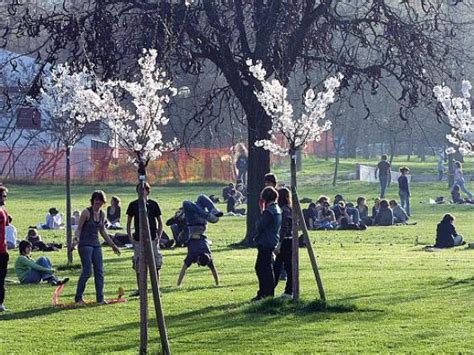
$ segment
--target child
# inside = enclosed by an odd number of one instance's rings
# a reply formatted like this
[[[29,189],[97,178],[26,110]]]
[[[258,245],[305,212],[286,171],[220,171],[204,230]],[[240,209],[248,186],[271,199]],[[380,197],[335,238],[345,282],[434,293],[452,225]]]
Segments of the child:
[[[267,297],[273,297],[275,284],[273,265],[273,252],[279,240],[279,234],[282,222],[282,211],[276,202],[278,198],[278,192],[273,186],[267,186],[262,190],[261,197],[264,210],[261,218],[257,225],[257,234],[254,239],[257,245],[258,253],[255,268],[259,283],[259,289],[256,296],[251,301],[257,301]]]
[[[54,270],[52,267],[51,261],[46,257],[40,257],[35,261],[31,259],[32,244],[28,241],[24,240],[19,243],[19,250],[20,256],[16,259],[15,266],[15,271],[21,284],[36,284],[42,281],[46,281],[53,286],[57,286],[66,283],[70,279],[66,278],[61,281],[54,275]]]
[[[405,210],[407,215],[409,216],[411,215],[410,204],[410,192],[409,181],[407,175],[408,175],[410,170],[406,167],[403,167],[399,170],[401,174],[398,179],[399,189],[400,204],[403,209]]]
[[[215,267],[212,259],[212,255],[207,239],[203,234],[199,239],[191,238],[188,244],[188,251],[178,278],[177,286],[181,286],[184,277],[187,269],[194,263],[197,263],[198,266],[208,266],[210,269],[214,278],[216,285],[219,285],[219,278],[218,273]]]

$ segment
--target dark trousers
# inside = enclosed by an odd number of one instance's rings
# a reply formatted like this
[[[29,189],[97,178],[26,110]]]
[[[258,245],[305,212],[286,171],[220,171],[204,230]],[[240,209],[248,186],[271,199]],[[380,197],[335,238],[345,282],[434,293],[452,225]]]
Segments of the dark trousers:
[[[255,269],[259,283],[259,289],[256,296],[262,298],[270,296],[274,296],[274,292],[275,280],[273,268],[273,249],[261,247],[259,245]]]
[[[287,277],[285,289],[285,294],[292,294],[292,254],[292,239],[284,239],[280,249],[280,253],[276,257],[274,266],[275,282],[275,287],[277,286],[280,278],[280,275],[283,269],[286,271]]]
[[[0,305],[3,304],[5,296],[5,279],[7,274],[7,270],[9,258],[9,254],[7,253],[1,253],[0,256]]]

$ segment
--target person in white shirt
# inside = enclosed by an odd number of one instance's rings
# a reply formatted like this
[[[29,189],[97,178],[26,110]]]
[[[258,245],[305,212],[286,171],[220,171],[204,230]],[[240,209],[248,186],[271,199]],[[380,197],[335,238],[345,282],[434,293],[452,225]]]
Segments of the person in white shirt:
[[[17,231],[16,227],[11,224],[12,222],[12,217],[8,216],[9,221],[9,225],[6,226],[5,231],[5,235],[8,249],[16,249],[17,247]]]

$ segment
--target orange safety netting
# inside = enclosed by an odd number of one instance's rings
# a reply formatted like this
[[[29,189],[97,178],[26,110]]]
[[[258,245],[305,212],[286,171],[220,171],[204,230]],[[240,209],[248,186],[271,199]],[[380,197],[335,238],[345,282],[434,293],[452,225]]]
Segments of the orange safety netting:
[[[234,181],[236,177],[233,151],[231,147],[224,148],[191,148],[164,154],[159,160],[150,162],[147,168],[148,179],[158,184],[198,182],[223,182]],[[132,184],[136,182],[137,176],[137,170],[129,160],[127,151],[120,149],[113,149],[106,146],[97,148],[74,148],[71,152],[71,180],[80,183],[116,183],[121,184],[128,183]],[[0,148],[0,177],[4,178],[37,182],[63,182],[66,174],[66,156],[64,148],[52,149],[38,148]],[[326,148],[326,142],[324,138],[320,142],[309,143],[304,153],[323,155]],[[278,163],[281,158],[272,155],[272,163]],[[328,145],[332,148],[332,138]],[[279,144],[285,146],[282,139]]]

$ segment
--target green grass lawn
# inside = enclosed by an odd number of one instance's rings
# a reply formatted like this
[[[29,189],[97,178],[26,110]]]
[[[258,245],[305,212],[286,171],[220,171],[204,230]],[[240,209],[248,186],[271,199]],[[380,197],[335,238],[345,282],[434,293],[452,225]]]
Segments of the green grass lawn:
[[[413,185],[413,219],[419,223],[414,226],[374,227],[364,231],[311,231],[328,300],[328,308],[323,311],[317,302],[317,290],[305,249],[300,249],[302,301],[297,305],[276,300],[255,304],[249,302],[258,289],[254,268],[256,249],[232,249],[231,244],[242,239],[245,231],[245,218],[223,217],[220,222],[208,228],[216,265],[221,275],[221,286],[215,287],[209,270],[193,265],[188,271],[182,287],[176,288],[176,281],[186,250],[182,248],[163,251],[164,263],[161,275],[161,290],[172,352],[178,353],[224,353],[405,352],[471,352],[474,347],[474,312],[473,307],[474,288],[473,249],[459,248],[434,252],[423,251],[423,245],[433,243],[436,225],[444,213],[453,213],[456,217],[456,227],[468,242],[474,242],[474,206],[430,205],[422,202],[440,195],[449,196],[445,182]],[[52,286],[42,285],[7,285],[6,305],[11,311],[0,315],[0,353],[103,353],[112,352],[137,353],[139,340],[139,299],[130,299],[127,303],[62,310],[51,306]],[[63,186],[29,186],[11,185],[7,207],[21,236],[25,236],[28,226],[43,221],[47,209],[54,206],[64,211]],[[135,288],[135,276],[131,268],[132,251],[124,250],[119,258],[108,248],[104,248],[104,258],[106,299],[116,297],[118,287],[124,287],[127,294]],[[220,193],[221,186],[152,187],[152,197],[160,201],[165,219],[170,217],[183,199],[193,199],[199,192]],[[332,196],[340,191],[351,201],[364,194],[371,201],[377,194],[378,185],[356,182],[342,182],[335,189],[327,183],[300,186],[300,195],[314,198],[323,193]],[[72,303],[80,269],[59,271],[59,276],[72,278],[62,294],[62,301]],[[73,186],[73,209],[84,209],[93,189],[88,186]],[[133,187],[103,186],[109,198],[115,193],[122,198],[123,210],[135,196]],[[160,347],[154,317],[151,311],[150,350],[159,353]],[[45,241],[65,242],[64,231],[41,231]],[[66,252],[47,253],[56,265],[65,264]],[[13,267],[17,252],[12,250],[8,278],[15,279]],[[86,299],[95,300],[92,278],[86,290]],[[391,186],[387,198],[397,198],[397,190]],[[278,173],[285,177],[286,172],[281,167]],[[282,292],[283,285],[278,285],[277,294]],[[474,184],[469,181],[468,187],[474,191]]]

